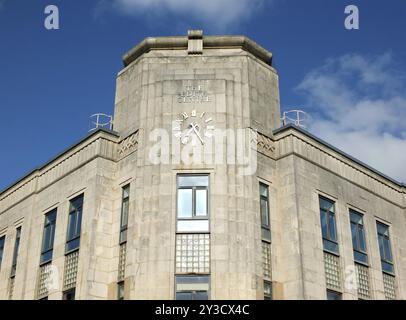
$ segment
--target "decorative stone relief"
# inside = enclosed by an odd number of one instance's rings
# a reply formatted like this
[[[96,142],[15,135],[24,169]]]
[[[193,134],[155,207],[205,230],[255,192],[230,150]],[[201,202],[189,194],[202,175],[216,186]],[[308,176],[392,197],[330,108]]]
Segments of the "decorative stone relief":
[[[119,141],[118,150],[118,155],[121,159],[122,158],[128,155],[137,150],[138,144],[138,131],[124,139],[120,142]]]
[[[253,137],[252,141],[255,145],[256,142],[257,151],[264,154],[268,156],[272,156],[274,154],[275,148],[274,143],[272,139],[262,134],[258,133],[254,134],[253,133]]]

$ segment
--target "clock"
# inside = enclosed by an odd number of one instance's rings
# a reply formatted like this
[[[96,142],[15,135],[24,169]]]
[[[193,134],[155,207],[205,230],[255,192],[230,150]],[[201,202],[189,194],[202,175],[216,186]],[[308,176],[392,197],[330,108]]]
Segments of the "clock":
[[[197,140],[203,145],[205,144],[205,138],[211,138],[214,134],[214,130],[213,119],[206,114],[208,113],[204,112],[199,113],[195,110],[192,110],[189,114],[186,112],[182,112],[180,115],[180,119],[177,119],[175,124],[173,128],[173,132],[174,136],[180,139],[181,143],[185,145],[190,142],[194,145]],[[195,137],[195,139],[192,138]]]

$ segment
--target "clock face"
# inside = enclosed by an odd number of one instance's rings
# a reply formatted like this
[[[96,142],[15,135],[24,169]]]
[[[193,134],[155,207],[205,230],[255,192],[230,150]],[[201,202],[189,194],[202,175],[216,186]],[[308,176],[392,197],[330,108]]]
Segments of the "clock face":
[[[180,114],[180,119],[176,120],[176,124],[173,129],[174,136],[180,139],[183,144],[188,144],[190,141],[194,144],[197,139],[203,146],[206,138],[211,138],[214,134],[214,130],[213,119],[204,112],[199,113],[195,110],[192,110],[190,113],[184,112]]]

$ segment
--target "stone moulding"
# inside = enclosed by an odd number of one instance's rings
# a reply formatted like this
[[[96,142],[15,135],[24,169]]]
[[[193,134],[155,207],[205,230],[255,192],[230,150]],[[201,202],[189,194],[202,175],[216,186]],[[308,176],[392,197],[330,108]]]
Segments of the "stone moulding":
[[[120,141],[118,134],[107,130],[101,129],[94,132],[69,149],[65,151],[43,166],[36,169],[0,193],[0,214],[24,199],[31,195],[39,192],[48,186],[57,181],[86,164],[97,158],[102,158],[116,162],[136,151],[138,146],[138,130]]]
[[[372,192],[376,195],[400,207],[405,208],[405,201],[404,196],[405,190],[404,185],[396,182],[357,160],[334,148],[330,148],[327,143],[313,137],[308,133],[303,130],[293,126],[289,126],[275,131],[273,139],[276,143],[275,160],[277,160],[293,154],[304,159],[345,179],[363,188],[368,186],[368,190]],[[396,201],[390,200],[391,199],[396,199]]]
[[[275,150],[276,150],[274,141],[269,137],[261,133],[252,130],[253,136],[252,140],[251,141],[256,148],[258,152],[263,154],[269,157],[273,158],[275,154]]]
[[[117,152],[118,160],[120,160],[125,157],[138,150],[138,141],[139,133],[138,129],[135,133],[131,134],[122,140],[118,143]]]
[[[244,36],[203,36],[203,49],[226,49],[239,48],[250,53],[272,67],[272,53],[261,46],[252,40]],[[144,54],[152,50],[183,50],[187,51],[189,38],[186,36],[184,37],[164,37],[152,38],[150,37],[145,39],[139,44],[125,54],[122,59],[125,67],[126,67]]]

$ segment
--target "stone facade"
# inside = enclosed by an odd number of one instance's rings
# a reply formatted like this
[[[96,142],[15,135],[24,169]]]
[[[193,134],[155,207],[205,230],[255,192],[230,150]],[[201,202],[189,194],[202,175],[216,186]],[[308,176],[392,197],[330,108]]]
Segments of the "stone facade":
[[[197,30],[184,37],[148,38],[124,56],[124,68],[117,77],[114,131],[99,129],[42,167],[35,170],[0,194],[0,239],[5,236],[4,249],[0,272],[0,299],[39,299],[40,263],[45,214],[57,208],[52,261],[52,283],[48,289],[47,299],[62,299],[67,256],[66,248],[68,217],[71,210],[71,200],[83,194],[83,205],[75,291],[75,299],[117,299],[122,284],[124,299],[176,299],[177,215],[177,177],[181,174],[207,174],[209,178],[209,271],[200,275],[209,275],[209,299],[264,299],[264,256],[266,246],[262,246],[259,183],[268,186],[271,240],[270,246],[270,280],[273,299],[326,299],[326,271],[320,220],[319,195],[334,201],[339,250],[338,260],[341,276],[339,292],[343,299],[360,299],[356,286],[351,285],[351,268],[354,264],[349,215],[350,208],[363,214],[367,247],[370,299],[385,299],[386,295],[376,228],[376,220],[389,226],[394,268],[395,299],[406,299],[406,239],[401,236],[406,230],[406,187],[372,169],[297,127],[291,126],[281,127],[278,76],[272,65],[272,54],[245,37],[204,37]],[[248,129],[257,133],[248,143],[256,152],[256,172],[251,175],[241,175],[236,163],[151,163],[151,135],[157,127],[164,129],[172,136],[173,124],[181,113],[193,111],[209,114],[218,130]],[[124,252],[120,239],[123,187],[129,185],[129,211]],[[16,233],[21,225],[21,236],[15,275],[11,277]],[[125,264],[124,282],[118,279],[120,262]],[[170,147],[175,143],[171,138]]]

